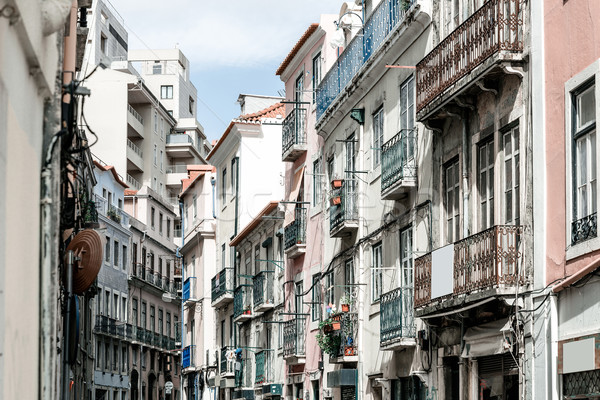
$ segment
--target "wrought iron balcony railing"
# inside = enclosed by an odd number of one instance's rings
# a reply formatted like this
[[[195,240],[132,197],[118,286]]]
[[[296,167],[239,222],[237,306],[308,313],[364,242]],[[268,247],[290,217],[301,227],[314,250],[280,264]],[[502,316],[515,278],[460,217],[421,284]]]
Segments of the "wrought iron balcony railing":
[[[306,244],[306,222],[307,208],[295,208],[295,220],[287,226],[286,225],[284,234],[285,240],[285,251],[297,245],[302,244]]]
[[[254,380],[255,385],[260,385],[264,383],[268,382],[268,372],[269,354],[267,350],[262,350],[255,353],[255,382]]]
[[[234,374],[235,368],[235,350],[233,346],[225,346],[221,348],[220,357],[220,374],[225,375]]]
[[[176,295],[177,286],[174,280],[164,276],[152,269],[144,266],[138,263],[134,263],[132,266],[132,276],[161,290],[172,294]]]
[[[194,351],[195,345],[189,345],[183,349],[182,356],[182,366],[183,368],[187,368],[193,366],[195,366],[194,359]]]
[[[239,285],[234,291],[234,308],[233,312],[234,318],[239,318],[237,317],[244,316],[251,317],[252,313],[252,288],[247,285]]]
[[[416,70],[417,98],[417,112],[422,109],[435,98],[490,57],[500,51],[521,52],[524,46],[523,15],[522,0],[489,0],[463,23],[459,26],[417,64]]]
[[[305,355],[305,344],[306,318],[302,317],[298,317],[284,322],[283,329],[283,349],[284,357],[303,356]]]
[[[380,340],[381,344],[403,338],[414,338],[416,333],[416,329],[414,313],[414,295],[412,286],[403,288],[397,288],[382,295],[380,301],[380,307],[381,311],[380,318]]]
[[[94,193],[94,201],[97,212],[126,227],[129,225],[130,216],[125,212],[121,209],[111,204],[108,204],[108,200]]]
[[[273,271],[262,271],[253,277],[253,299],[254,309],[258,310],[266,306],[274,306],[274,290],[273,286],[274,284],[273,280],[274,280]]]
[[[344,180],[341,188],[333,191],[330,201],[332,204],[330,207],[330,233],[335,230],[346,221],[356,221],[358,217],[357,196],[357,182],[351,178]]]
[[[416,179],[416,174],[417,170],[416,163],[416,149],[417,151],[416,129],[403,130],[397,134],[383,145],[382,150],[381,185],[381,193],[385,192],[389,188],[405,179]]]
[[[285,119],[282,126],[282,156],[285,161],[292,161],[285,158],[291,151],[294,146],[301,145],[306,145],[306,109],[294,107]]]
[[[522,254],[521,248],[523,230],[522,226],[506,225],[498,225],[454,243],[454,257],[452,267],[453,284],[452,289],[452,295],[468,294],[475,290],[488,289],[502,286],[507,287],[523,284],[524,277],[520,270]],[[414,265],[415,282],[414,286],[415,294],[415,307],[426,305],[432,300],[432,279],[440,279],[432,276],[432,252],[416,259]]]
[[[224,295],[233,293],[233,286],[232,269],[225,268],[216,275],[211,279],[211,302],[215,302]]]
[[[417,0],[383,0],[372,13],[368,20],[364,23],[364,28],[358,32],[346,47],[336,62],[327,73],[317,88],[317,116],[317,120],[321,117],[343,90],[359,72],[361,68],[382,46],[404,19],[406,10]]]
[[[135,341],[166,350],[173,350],[176,348],[174,339],[168,336],[153,332],[149,330],[102,315],[96,315],[96,319],[94,329],[96,333],[104,334],[130,341]]]
[[[572,228],[571,235],[571,241],[572,245],[585,241],[585,240],[597,237],[597,213],[595,212],[585,217],[572,222],[571,227]]]

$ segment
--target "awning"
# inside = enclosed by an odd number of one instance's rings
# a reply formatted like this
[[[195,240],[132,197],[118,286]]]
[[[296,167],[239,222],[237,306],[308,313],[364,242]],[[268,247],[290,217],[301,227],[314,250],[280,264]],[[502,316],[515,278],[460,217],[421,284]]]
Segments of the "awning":
[[[500,320],[472,327],[467,330],[464,335],[464,339],[465,345],[462,353],[462,357],[479,357],[505,353],[512,349],[513,337],[511,330],[511,325],[507,317]]]
[[[296,171],[294,175],[291,190],[289,195],[287,201],[293,202],[297,201],[298,194],[301,186],[304,173],[305,165]],[[285,206],[284,227],[288,225],[295,220],[295,216],[294,209],[296,208],[296,204],[292,203],[286,203]]]

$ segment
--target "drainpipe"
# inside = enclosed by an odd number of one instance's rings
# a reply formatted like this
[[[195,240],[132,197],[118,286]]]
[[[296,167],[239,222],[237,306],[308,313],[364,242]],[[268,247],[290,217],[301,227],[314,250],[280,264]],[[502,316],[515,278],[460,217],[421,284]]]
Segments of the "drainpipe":
[[[468,156],[469,152],[468,143],[468,122],[466,117],[464,114],[461,116],[462,126],[462,150],[463,154],[462,161],[462,175],[463,183],[462,181],[463,193],[463,238],[469,237],[469,195],[468,162]]]
[[[365,329],[363,324],[361,327],[361,321],[365,321],[364,314],[364,299],[362,304],[358,307],[357,323],[359,327],[357,331],[359,361],[361,356],[364,362],[365,351],[366,347],[364,341],[364,335],[361,334],[361,328]],[[358,149],[358,167],[354,166],[359,172],[364,170],[363,144],[364,142],[364,125],[362,122],[359,126]],[[355,400],[359,400],[360,393],[364,393],[362,386],[363,381],[361,378],[363,375],[363,362],[358,362],[357,368],[358,368],[356,380],[355,393]],[[361,195],[358,203],[359,207],[359,217],[358,238],[363,238],[365,234],[365,228],[363,222],[360,217],[361,213],[364,209],[364,196]],[[364,266],[364,245],[358,245],[359,253],[359,265]],[[359,178],[358,183],[360,190],[357,190],[358,193],[364,193],[363,187],[364,183]],[[369,274],[360,273],[363,278]]]
[[[180,197],[179,202],[179,208],[181,219],[181,246],[176,249],[176,257],[180,259],[181,270],[182,278],[182,295],[183,293],[183,287],[185,280],[185,269],[183,264],[184,260],[183,256],[180,252],[184,245],[185,241],[185,226],[184,203]],[[184,331],[184,303],[182,299],[181,306],[181,319],[180,317],[181,324],[181,328],[180,332],[181,338],[181,344],[182,350],[184,347],[185,338]],[[182,397],[184,392],[183,390],[184,384],[183,373],[182,373],[180,375],[180,394]],[[183,354],[182,352],[181,363],[181,370],[183,371]]]

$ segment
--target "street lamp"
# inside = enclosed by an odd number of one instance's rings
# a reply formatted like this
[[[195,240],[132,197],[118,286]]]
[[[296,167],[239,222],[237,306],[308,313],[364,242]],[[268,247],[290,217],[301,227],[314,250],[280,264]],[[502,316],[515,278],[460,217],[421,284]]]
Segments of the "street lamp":
[[[347,11],[339,17],[338,21],[333,21],[336,26],[336,30],[333,34],[330,43],[331,47],[341,47],[345,46],[345,34],[344,29],[350,29],[356,26],[352,22],[352,16],[358,17],[361,23],[358,27],[364,26],[364,22],[362,16],[357,13],[353,11]]]

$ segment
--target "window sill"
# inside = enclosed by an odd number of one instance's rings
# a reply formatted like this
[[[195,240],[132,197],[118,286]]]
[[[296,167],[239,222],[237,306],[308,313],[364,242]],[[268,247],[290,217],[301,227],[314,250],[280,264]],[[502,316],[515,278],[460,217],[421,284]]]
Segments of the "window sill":
[[[312,206],[310,207],[309,218],[313,218],[314,217],[322,212],[322,210],[321,206]]]
[[[592,252],[600,249],[600,236],[595,238],[589,239],[584,241],[568,247],[566,253],[566,260],[569,261]]]
[[[369,184],[373,184],[376,180],[380,178],[381,174],[381,165],[378,165],[375,169],[371,170],[368,174],[368,180]]]
[[[380,302],[378,299],[376,302],[371,304],[369,308],[369,316],[373,316],[380,313]]]

